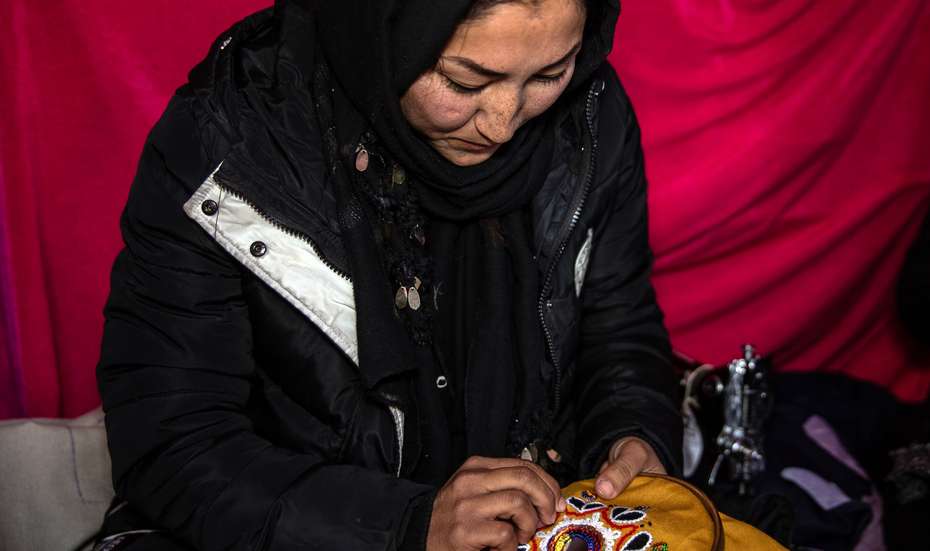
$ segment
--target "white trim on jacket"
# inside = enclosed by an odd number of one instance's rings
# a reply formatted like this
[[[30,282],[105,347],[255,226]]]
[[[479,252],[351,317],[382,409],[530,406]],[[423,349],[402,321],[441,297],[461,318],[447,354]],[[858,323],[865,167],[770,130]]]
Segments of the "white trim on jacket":
[[[329,268],[309,243],[278,228],[243,200],[225,191],[215,180],[216,168],[184,205],[184,211],[216,240],[222,247],[319,327],[357,366],[358,362],[358,346],[354,297],[352,283]],[[211,214],[204,212],[203,203],[209,200],[215,201],[218,209]],[[250,250],[257,242],[265,245],[262,254],[257,256]]]

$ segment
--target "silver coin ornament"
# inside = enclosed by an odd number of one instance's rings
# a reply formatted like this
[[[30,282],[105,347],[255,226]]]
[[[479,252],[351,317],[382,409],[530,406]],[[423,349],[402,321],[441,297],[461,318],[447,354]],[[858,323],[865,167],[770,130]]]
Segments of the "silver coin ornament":
[[[364,147],[360,147],[357,153],[355,161],[355,168],[360,172],[365,172],[368,168],[370,159],[368,151]]]
[[[406,181],[406,174],[404,170],[401,166],[395,164],[393,168],[392,175],[392,184],[397,185],[403,185]]]
[[[416,287],[409,287],[407,294],[407,301],[410,308],[415,311],[419,310],[422,304],[420,295]]]
[[[395,295],[395,305],[398,310],[401,310],[407,307],[408,303],[408,293],[406,287],[401,286],[397,291]]]

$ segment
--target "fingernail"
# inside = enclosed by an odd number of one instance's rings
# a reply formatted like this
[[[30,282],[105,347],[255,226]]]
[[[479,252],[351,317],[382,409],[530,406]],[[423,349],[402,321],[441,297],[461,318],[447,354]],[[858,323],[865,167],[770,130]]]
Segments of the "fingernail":
[[[557,505],[557,511],[561,513],[565,511],[567,507],[567,503],[565,498],[561,496],[558,500]]]
[[[601,496],[606,498],[610,498],[614,497],[614,488],[611,482],[605,480],[597,481],[596,486],[597,493]]]

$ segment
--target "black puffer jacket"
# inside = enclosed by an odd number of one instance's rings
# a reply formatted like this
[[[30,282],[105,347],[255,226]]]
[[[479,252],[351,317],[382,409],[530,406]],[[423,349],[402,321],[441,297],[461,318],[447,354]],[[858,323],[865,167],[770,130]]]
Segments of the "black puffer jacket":
[[[251,17],[224,34],[173,99],[147,140],[121,224],[126,246],[114,265],[98,379],[104,404],[116,494],[156,526],[201,549],[394,549],[405,534],[415,504],[436,489],[407,479],[424,454],[417,435],[424,422],[416,407],[423,396],[385,396],[385,380],[414,375],[358,368],[352,287],[340,241],[334,197],[325,171],[317,126],[296,52],[283,48],[268,11]],[[676,384],[668,359],[668,340],[649,280],[651,256],[647,241],[646,194],[639,130],[628,100],[612,70],[606,64],[584,90],[564,105],[557,150],[549,175],[532,206],[535,249],[543,284],[538,313],[548,343],[543,369],[552,374],[558,401],[556,432],[539,438],[562,455],[561,476],[592,476],[608,443],[627,434],[649,440],[672,473],[678,471],[682,423],[671,398]],[[509,412],[501,412],[500,423],[509,423]]]

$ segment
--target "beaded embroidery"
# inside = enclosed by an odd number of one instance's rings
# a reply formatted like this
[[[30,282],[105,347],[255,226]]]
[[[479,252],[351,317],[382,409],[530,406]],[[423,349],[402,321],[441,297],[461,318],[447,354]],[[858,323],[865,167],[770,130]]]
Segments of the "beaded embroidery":
[[[518,551],[566,551],[574,541],[584,542],[587,551],[669,551],[666,544],[658,543],[651,547],[654,538],[646,528],[652,524],[647,519],[649,510],[645,507],[608,506],[602,503],[592,494],[585,489],[577,494],[567,498],[568,507],[555,524],[537,533],[531,542],[518,546]]]

